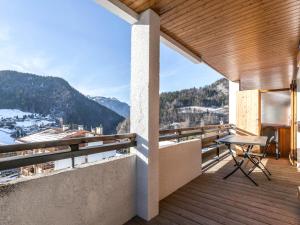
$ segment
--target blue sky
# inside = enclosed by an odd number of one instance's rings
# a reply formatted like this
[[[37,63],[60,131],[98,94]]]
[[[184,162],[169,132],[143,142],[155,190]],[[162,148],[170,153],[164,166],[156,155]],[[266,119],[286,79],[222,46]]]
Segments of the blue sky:
[[[65,79],[74,87],[84,94],[114,97],[129,103],[130,83],[130,25],[101,7],[91,0],[0,0],[0,70],[8,69],[45,75],[57,76]],[[203,64],[194,64],[179,54],[165,46],[161,45],[160,91],[170,91],[203,86],[211,83],[221,77],[218,73]]]

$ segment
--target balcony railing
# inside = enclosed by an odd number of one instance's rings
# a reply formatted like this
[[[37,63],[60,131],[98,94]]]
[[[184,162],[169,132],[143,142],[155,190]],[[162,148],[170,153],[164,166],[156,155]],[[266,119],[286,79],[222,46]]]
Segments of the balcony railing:
[[[0,153],[15,153],[23,151],[38,149],[44,149],[56,147],[64,147],[68,150],[62,150],[46,153],[14,156],[12,157],[7,157],[0,159],[0,170],[6,170],[54,161],[72,158],[72,165],[74,168],[74,158],[77,157],[83,156],[115,150],[127,149],[136,145],[136,134],[132,133],[128,134],[116,135],[106,135],[94,137],[73,138],[64,140],[51,141],[20,144],[8,145],[0,146]],[[160,141],[175,140],[178,142],[195,138],[201,138],[202,142],[202,146],[203,158],[208,158],[211,156],[216,156],[217,161],[220,157],[220,149],[224,147],[224,146],[216,144],[215,140],[229,134],[229,130],[233,127],[227,123],[226,125],[212,125],[197,127],[164,130],[160,130]],[[89,143],[98,142],[103,141],[103,144],[95,146],[83,146]]]
[[[43,149],[55,147],[67,147],[67,150],[61,150],[53,152],[47,153],[36,154],[3,158],[0,161],[0,170],[4,170],[27,166],[36,164],[45,163],[53,161],[71,158],[72,160],[72,165],[74,168],[74,158],[77,157],[83,156],[115,150],[125,149],[136,145],[136,134],[130,133],[131,134],[117,135],[106,135],[94,137],[73,138],[64,140],[51,141],[20,144],[8,145],[0,146],[0,153],[14,153],[22,151],[38,149]],[[103,145],[80,147],[84,144],[102,141]]]
[[[230,130],[236,128],[230,124],[226,124],[222,125],[211,125],[195,127],[185,128],[174,129],[160,130],[160,141],[166,141],[175,140],[178,142],[191,139],[197,138],[201,138],[202,144],[202,160],[203,164],[202,167],[204,170],[217,161],[219,161],[222,157],[227,155],[228,152],[226,146],[222,144],[216,144],[216,140],[220,138],[230,134]]]

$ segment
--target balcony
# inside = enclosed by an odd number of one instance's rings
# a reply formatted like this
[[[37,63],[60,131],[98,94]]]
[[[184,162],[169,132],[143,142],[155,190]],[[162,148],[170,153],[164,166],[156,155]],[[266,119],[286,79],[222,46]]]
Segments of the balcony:
[[[158,1],[96,0],[99,4],[131,24],[131,95],[130,134],[114,135],[15,145],[0,146],[0,152],[12,156],[0,160],[0,170],[4,170],[51,162],[57,160],[68,159],[71,163],[71,168],[14,180],[0,186],[0,224],[9,225],[38,225],[42,224],[57,225],[83,225],[99,224],[103,225],[136,224],[299,224],[300,216],[298,195],[299,195],[300,176],[296,169],[300,169],[299,110],[300,75],[299,26],[300,5],[298,0],[280,1],[206,1]],[[229,79],[229,123],[237,125],[218,125],[166,130],[159,130],[159,56],[160,40],[195,63],[206,63]],[[271,182],[257,169],[251,175],[259,185],[255,186],[242,174],[236,173],[225,181],[223,176],[235,167],[226,147],[214,141],[233,132],[240,135],[258,136],[263,134],[264,125],[286,130],[279,130],[279,147],[286,151],[277,161],[273,155],[263,161],[272,173]],[[286,92],[289,98],[289,106],[282,104],[276,108],[268,108],[269,114],[261,114],[264,107],[261,95],[269,93]],[[76,158],[112,150],[121,150],[127,154],[97,162],[76,165]],[[63,146],[63,150],[29,155],[16,154],[19,152]],[[278,124],[263,123],[263,118],[277,120],[276,115],[285,115],[288,126],[278,128]],[[103,145],[85,145],[91,142],[103,142]]]
[[[202,224],[252,224],[299,224],[300,219],[299,202],[296,195],[297,191],[297,185],[299,185],[300,175],[295,168],[290,168],[288,160],[284,159],[277,160],[270,158],[264,162],[272,172],[272,181],[268,182],[265,177],[261,172],[257,171],[253,174],[253,178],[259,183],[259,186],[254,188],[252,184],[240,173],[239,173],[225,181],[222,178],[232,170],[233,164],[232,158],[228,156],[220,162],[207,170],[201,175],[179,189],[172,194],[161,201],[159,215],[148,222],[136,217],[125,225],[133,225],[154,224],[158,225],[175,224],[187,224],[191,225]]]
[[[297,192],[300,176],[296,168],[290,166],[287,159],[276,160],[272,157],[263,161],[272,173],[272,180],[268,181],[261,171],[255,170],[251,176],[260,184],[256,188],[242,173],[238,173],[226,180],[222,178],[233,169],[233,161],[224,145],[216,144],[215,140],[232,132],[242,132],[230,125],[212,126],[164,130],[160,131],[159,165],[160,169],[159,182],[159,215],[147,222],[136,215],[136,154],[128,153],[121,156],[98,162],[83,164],[73,168],[19,179],[0,186],[1,199],[0,204],[3,209],[1,213],[1,224],[40,224],[46,222],[52,224],[64,222],[75,224],[92,224],[98,220],[103,224],[123,224],[132,217],[135,217],[125,224],[275,224],[298,224],[300,218]],[[125,149],[136,145],[135,134],[126,134],[83,138],[74,138],[65,140],[6,146],[1,146],[0,151],[4,153],[59,146],[70,146],[69,150],[62,150],[55,152],[32,155],[24,155],[1,159],[0,166],[1,170],[41,163],[68,158],[74,162],[76,157],[108,151],[115,149]],[[90,143],[104,141],[103,145],[86,147],[82,143]],[[252,165],[247,163],[247,169]]]
[[[0,153],[17,153],[16,156],[2,158],[0,162],[0,171],[33,165],[43,165],[56,160],[69,159],[72,163],[72,168],[60,170],[25,177],[0,185],[1,200],[0,204],[3,209],[1,213],[1,224],[40,224],[46,221],[52,224],[64,221],[74,224],[89,224],[98,219],[104,224],[118,224],[120,220],[125,222],[135,215],[136,200],[136,178],[137,174],[136,167],[136,153],[126,153],[118,157],[96,162],[78,165],[74,163],[78,157],[119,149],[127,149],[136,145],[136,134],[126,134],[122,135],[111,135],[94,137],[74,138],[63,140],[0,146]],[[164,198],[181,186],[202,173],[202,155],[204,168],[206,168],[219,161],[228,154],[225,147],[214,143],[214,139],[227,135],[231,126],[227,125],[219,126],[211,126],[180,129],[162,130],[160,138],[161,142],[160,153],[160,199]],[[46,153],[30,154],[17,154],[21,152],[27,152],[34,149],[52,149],[60,146],[69,146],[69,148],[57,148],[61,150]],[[89,143],[99,143],[99,141],[104,143],[100,145],[85,145]],[[201,154],[201,145],[205,151]],[[26,207],[26,214],[23,213]],[[114,212],[117,208],[118,213]]]

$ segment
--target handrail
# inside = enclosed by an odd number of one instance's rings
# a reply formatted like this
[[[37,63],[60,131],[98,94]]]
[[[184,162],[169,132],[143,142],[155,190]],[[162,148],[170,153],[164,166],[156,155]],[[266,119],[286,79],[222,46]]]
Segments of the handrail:
[[[170,129],[166,129],[160,130],[160,134],[165,134],[179,132],[191,131],[198,130],[206,130],[214,128],[227,128],[231,127],[231,124],[225,124],[223,125],[209,125],[193,127],[184,128]]]
[[[66,150],[60,150],[52,152],[28,155],[8,157],[0,159],[0,170],[4,170],[27,166],[36,164],[45,163],[52,161],[70,158],[72,159],[72,165],[74,168],[74,157],[76,157],[98,153],[114,150],[117,150],[131,147],[136,146],[136,134],[132,133],[127,134],[115,135],[105,135],[93,137],[72,138],[63,140],[47,141],[44,142],[26,143],[11,145],[6,145],[0,146],[0,153],[12,153],[20,151],[49,148],[52,147],[58,147],[67,146],[70,148]],[[80,145],[98,141],[109,142],[101,145],[93,146],[89,146],[81,147]],[[114,143],[110,142],[114,141]]]
[[[136,133],[127,133],[129,134],[111,135],[106,135],[91,137],[72,138],[68,139],[51,141],[6,145],[0,146],[0,153],[14,153],[20,151],[39,149],[47,149],[45,148],[68,146],[68,150],[60,150],[48,153],[41,153],[37,154],[8,157],[0,159],[0,170],[3,170],[21,167],[63,159],[72,158],[72,163],[74,167],[74,157],[76,157],[98,153],[113,150],[117,150],[136,146]],[[205,148],[209,147],[215,144],[216,139],[226,135],[232,126],[229,123],[224,125],[213,125],[185,128],[161,130],[159,139],[160,141],[171,140],[184,138],[202,136],[202,146]],[[82,147],[82,144],[86,144],[92,142],[97,142],[102,140],[104,144],[96,146],[92,146]]]
[[[52,161],[59,160],[87,155],[104,152],[119,149],[127,148],[135,146],[135,142],[133,141],[125,141],[127,142],[119,143],[114,143],[98,146],[79,148],[75,150],[63,150],[54,152],[38,154],[22,156],[18,156],[0,159],[0,170],[4,170],[27,166],[36,164],[45,163]]]
[[[128,133],[130,134],[114,135],[106,135],[91,137],[70,138],[68,139],[50,141],[38,142],[29,143],[25,143],[6,145],[0,145],[0,153],[16,152],[17,151],[29,150],[43,148],[66,146],[84,144],[92,142],[105,141],[113,141],[121,139],[131,139],[131,140],[136,138],[136,134],[134,133]]]
[[[232,127],[230,124],[225,124],[223,125],[210,125],[194,127],[185,128],[171,129],[160,130],[160,136],[159,140],[162,141],[178,139],[185,137],[195,136],[199,135],[212,134],[216,132],[218,133],[226,131]]]
[[[234,129],[234,126],[231,124],[226,124],[222,125],[210,125],[186,128],[170,129],[160,130],[160,136],[159,141],[175,140],[180,141],[180,139],[187,137],[197,138],[201,138],[202,146],[202,160],[207,160],[203,165],[204,170],[215,163],[219,161],[229,153],[228,149],[226,152],[226,146],[222,144],[216,144],[216,140],[229,134],[231,129]]]

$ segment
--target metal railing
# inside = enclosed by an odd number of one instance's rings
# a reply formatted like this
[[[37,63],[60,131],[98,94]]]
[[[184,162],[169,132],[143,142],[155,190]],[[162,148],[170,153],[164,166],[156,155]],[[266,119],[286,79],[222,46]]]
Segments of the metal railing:
[[[0,158],[0,171],[50,162],[65,159],[72,159],[72,167],[74,167],[74,161],[75,157],[83,156],[115,150],[127,149],[136,145],[136,134],[132,133],[127,134],[115,135],[106,135],[91,137],[73,138],[62,140],[39,142],[21,144],[5,145],[0,146],[0,154],[11,153],[15,153],[16,156]],[[224,125],[212,125],[197,127],[174,129],[160,130],[160,134],[159,141],[173,140],[178,141],[187,140],[195,138],[202,138],[203,159],[207,156],[214,155],[219,159],[220,157],[220,153],[221,145],[216,144],[215,140],[229,134],[229,130],[233,127],[228,124]],[[51,152],[34,154],[18,155],[17,152],[32,151],[38,149],[56,148],[58,149],[64,147],[64,150],[59,150]],[[98,142],[103,141],[103,144],[94,146],[83,146],[89,143]]]
[[[201,135],[210,135],[219,136],[226,132],[233,127],[229,124],[224,124],[226,125],[209,125],[196,127],[182,128],[174,129],[170,129],[160,130],[160,136],[159,140],[161,141],[172,140],[176,139],[179,140],[182,138],[189,137],[193,137]],[[205,140],[205,138],[202,139]]]
[[[0,161],[0,170],[6,170],[11,169],[49,162],[59,160],[71,158],[72,160],[72,165],[74,168],[74,158],[77,157],[115,150],[125,149],[136,145],[136,134],[130,133],[131,134],[117,135],[107,135],[92,137],[73,138],[62,140],[39,142],[20,144],[6,145],[0,146],[0,153],[16,153],[22,151],[30,150],[51,148],[56,147],[64,147],[68,150],[60,150],[52,152],[35,154],[27,155],[17,155],[17,156],[1,158]],[[84,145],[95,142],[100,142],[101,140],[104,144],[93,146],[87,146],[81,147]]]
[[[196,127],[184,128],[174,129],[160,130],[160,141],[175,141],[179,142],[185,140],[197,138],[201,139],[202,143],[202,155],[203,167],[204,169],[208,167],[214,163],[218,161],[224,156],[228,154],[228,150],[225,145],[216,143],[216,140],[220,138],[230,134],[230,130],[235,128],[230,124],[223,125],[211,125]]]

